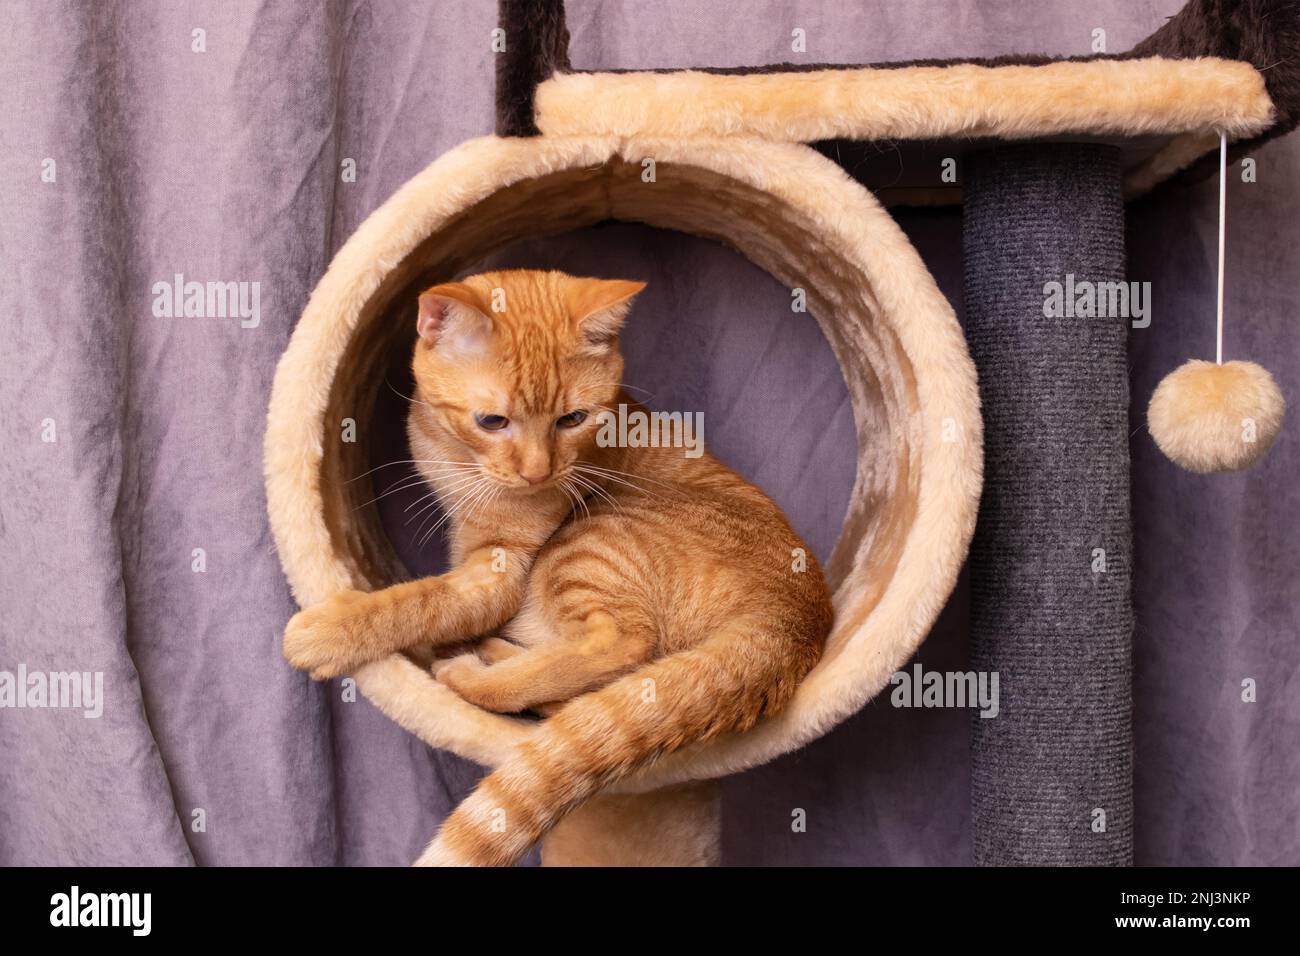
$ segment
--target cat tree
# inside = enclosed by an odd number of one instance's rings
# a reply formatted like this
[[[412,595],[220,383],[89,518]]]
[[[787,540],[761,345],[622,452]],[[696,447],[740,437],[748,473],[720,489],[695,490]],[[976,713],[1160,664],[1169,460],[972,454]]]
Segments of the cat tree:
[[[367,444],[339,441],[342,419],[369,420],[391,351],[412,335],[415,295],[519,239],[556,234],[615,218],[725,241],[791,287],[801,287],[844,372],[858,430],[857,477],[842,532],[827,566],[837,617],[825,655],[784,713],[749,732],[677,753],[572,815],[543,842],[543,863],[717,863],[719,825],[716,779],[793,751],[859,710],[915,652],[947,599],[970,547],[973,666],[1001,673],[1001,716],[975,724],[972,789],[975,859],[981,863],[1129,863],[1132,858],[1131,634],[1126,319],[1044,322],[1042,283],[1069,274],[1090,282],[1124,279],[1123,203],[1170,178],[1205,174],[1222,131],[1238,155],[1295,126],[1300,106],[1300,11],[1281,0],[1194,2],[1129,54],[1057,60],[1038,57],[861,66],[788,64],[754,69],[591,72],[571,69],[562,0],[501,0],[505,48],[497,62],[497,135],[470,141],[442,156],[374,212],[341,249],[311,297],[275,377],[266,438],[267,503],[280,556],[297,600],[310,605],[343,588],[378,588],[405,577],[360,474],[369,469]],[[531,721],[483,712],[465,702],[398,655],[355,674],[365,696],[420,739],[492,768],[534,730]],[[966,338],[934,281],[884,205],[965,202]],[[853,180],[828,157],[886,139],[907,158],[903,181]],[[942,181],[937,157],[954,157],[964,174],[959,185]],[[1105,574],[1092,570],[1096,549],[1105,551]],[[1103,833],[1091,826],[1096,808],[1106,812]]]

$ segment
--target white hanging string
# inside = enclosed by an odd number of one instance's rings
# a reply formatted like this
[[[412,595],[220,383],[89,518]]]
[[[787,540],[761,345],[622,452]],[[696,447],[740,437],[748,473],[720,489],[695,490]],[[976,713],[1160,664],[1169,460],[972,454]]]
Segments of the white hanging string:
[[[1218,225],[1218,268],[1217,291],[1216,346],[1216,364],[1223,365],[1224,293],[1225,240],[1226,204],[1227,141],[1225,132],[1220,132],[1219,206]]]

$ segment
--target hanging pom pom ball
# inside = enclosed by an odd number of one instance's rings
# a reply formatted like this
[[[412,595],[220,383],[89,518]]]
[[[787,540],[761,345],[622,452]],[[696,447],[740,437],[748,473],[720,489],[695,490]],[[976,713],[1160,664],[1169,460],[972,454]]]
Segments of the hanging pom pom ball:
[[[1175,463],[1195,473],[1235,471],[1250,466],[1267,452],[1279,432],[1285,408],[1285,400],[1269,372],[1253,362],[1231,361],[1223,364],[1193,359],[1165,377],[1154,392],[1147,412],[1150,433],[1163,453]]]

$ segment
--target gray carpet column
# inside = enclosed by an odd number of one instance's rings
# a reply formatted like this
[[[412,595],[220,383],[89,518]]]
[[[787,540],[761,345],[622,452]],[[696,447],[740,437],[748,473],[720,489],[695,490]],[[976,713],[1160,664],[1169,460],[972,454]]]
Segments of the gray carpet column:
[[[969,563],[972,592],[972,668],[999,674],[1000,712],[994,719],[975,718],[972,742],[972,820],[975,863],[982,865],[1046,864],[1123,865],[1132,864],[1131,597],[1131,538],[1128,433],[1127,318],[1112,315],[1123,304],[1116,289],[1104,287],[1092,301],[1111,317],[1088,315],[1088,283],[1125,281],[1124,218],[1118,150],[1091,144],[1036,144],[981,151],[966,160],[964,237],[966,332],[979,375],[985,426],[985,487]],[[1046,307],[1075,313],[1045,317]]]

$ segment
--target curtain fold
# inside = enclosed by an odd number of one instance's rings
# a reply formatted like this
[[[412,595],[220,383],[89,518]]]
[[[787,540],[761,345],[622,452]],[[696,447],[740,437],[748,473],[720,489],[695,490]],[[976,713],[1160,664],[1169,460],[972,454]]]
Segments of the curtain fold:
[[[52,673],[102,679],[102,715],[85,717],[86,707],[0,707],[0,864],[407,864],[480,774],[471,764],[421,746],[338,681],[313,685],[281,660],[280,632],[294,608],[271,544],[262,489],[261,442],[271,375],[308,295],[334,253],[367,214],[440,153],[493,127],[491,0],[191,0],[10,0],[0,30],[0,583],[0,673]],[[1177,472],[1150,448],[1140,413],[1158,376],[1212,346],[1214,198],[1210,187],[1164,193],[1130,210],[1130,278],[1154,282],[1154,324],[1131,335],[1136,573],[1137,863],[1300,863],[1300,697],[1298,689],[1296,416],[1268,459],[1248,475],[1205,480]],[[788,291],[734,254],[705,242],[623,225],[503,252],[503,261],[649,278],[651,289],[628,332],[629,370],[662,407],[703,408],[714,449],[772,492],[821,554],[833,544],[853,475],[840,453],[855,433],[833,356],[807,316],[792,316]],[[1112,50],[1129,47],[1177,9],[1180,1],[1008,4],[964,0],[747,2],[569,0],[575,67],[761,64],[792,59],[791,31],[804,30],[809,60],[852,62],[1013,52],[1087,53],[1099,26]],[[970,863],[968,712],[893,709],[886,695],[814,746],[725,785],[726,863]],[[1300,397],[1300,353],[1292,326],[1300,291],[1296,229],[1300,146],[1289,136],[1260,152],[1258,183],[1231,187],[1228,352],[1268,364],[1286,394]],[[960,213],[912,210],[898,216],[952,301],[960,307]],[[964,585],[917,658],[928,669],[966,668]],[[197,282],[205,295],[187,316],[185,285]],[[1244,678],[1259,682],[1255,704],[1240,701]]]

